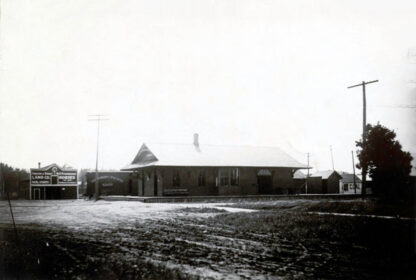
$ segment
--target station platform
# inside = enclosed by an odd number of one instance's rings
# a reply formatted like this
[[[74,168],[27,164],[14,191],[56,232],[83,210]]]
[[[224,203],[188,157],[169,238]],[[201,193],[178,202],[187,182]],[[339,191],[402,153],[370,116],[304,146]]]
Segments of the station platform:
[[[326,199],[345,200],[361,198],[362,196],[359,194],[295,194],[293,195],[257,195],[235,196],[175,196],[153,197],[131,196],[100,196],[99,200],[112,201],[136,201],[146,203],[168,203],[191,202],[204,202],[208,203],[210,202],[214,203],[219,202],[230,202],[253,201],[281,200],[304,199]]]

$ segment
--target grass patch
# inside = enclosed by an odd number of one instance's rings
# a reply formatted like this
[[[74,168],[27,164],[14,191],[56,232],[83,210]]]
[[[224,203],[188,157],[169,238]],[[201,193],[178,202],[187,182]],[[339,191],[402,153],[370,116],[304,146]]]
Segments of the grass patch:
[[[314,205],[309,206],[306,211],[327,212],[339,213],[362,214],[374,215],[387,216],[394,216],[409,217],[413,218],[416,217],[416,210],[412,203],[401,203],[401,204],[372,199],[370,200],[364,200],[342,201],[322,201]]]
[[[338,213],[359,214],[388,216],[395,216],[415,218],[416,216],[416,209],[414,203],[395,203],[373,199],[368,199],[364,200],[360,199],[354,200],[299,200],[277,201],[267,201],[238,203],[226,206],[231,207],[251,209],[267,211],[278,211],[279,213],[296,211],[305,212],[321,212]]]
[[[208,218],[207,223],[212,226],[222,227],[227,226],[234,229],[237,234],[247,232],[264,234],[286,239],[294,240],[300,242],[336,242],[350,246],[353,244],[365,247],[389,257],[415,257],[415,221],[403,221],[376,219],[361,217],[317,216],[298,211],[283,213],[272,211],[261,211],[250,213],[240,213],[219,215],[215,217]]]

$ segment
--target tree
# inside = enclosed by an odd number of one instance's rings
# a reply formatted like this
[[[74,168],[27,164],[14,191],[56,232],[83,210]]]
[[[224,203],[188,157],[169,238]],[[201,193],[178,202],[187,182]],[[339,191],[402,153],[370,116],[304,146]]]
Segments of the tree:
[[[373,126],[370,124],[367,125],[367,135],[365,141],[361,140],[356,142],[356,146],[360,148],[357,152],[359,162],[356,167],[367,171],[373,182],[373,192],[377,195],[385,197],[383,198],[395,199],[404,198],[408,193],[408,181],[412,166],[411,165],[412,157],[409,152],[403,152],[401,144],[395,139],[397,133],[379,124]]]
[[[19,187],[21,180],[28,179],[29,179],[29,173],[23,169],[15,168],[12,167],[6,164],[0,162],[0,198],[2,197],[6,197],[8,191],[9,192],[11,196],[13,194],[17,197],[19,192],[20,187]]]

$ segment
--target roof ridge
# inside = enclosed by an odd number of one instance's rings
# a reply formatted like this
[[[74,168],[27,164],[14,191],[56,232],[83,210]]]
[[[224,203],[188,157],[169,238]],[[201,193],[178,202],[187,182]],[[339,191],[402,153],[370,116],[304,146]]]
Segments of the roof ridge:
[[[240,145],[222,144],[201,144],[200,142],[200,146],[206,146],[225,147],[246,147],[259,148],[263,148],[278,149],[282,150],[280,147],[276,146],[264,146],[246,145]],[[194,144],[192,143],[180,143],[162,142],[143,142],[144,145],[160,144],[165,145],[177,145],[190,146],[194,146]]]

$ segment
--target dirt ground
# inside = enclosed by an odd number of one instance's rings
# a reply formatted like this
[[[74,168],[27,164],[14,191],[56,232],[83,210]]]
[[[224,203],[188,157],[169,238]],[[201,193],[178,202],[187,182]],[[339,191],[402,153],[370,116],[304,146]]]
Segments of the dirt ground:
[[[367,245],[352,234],[356,226],[350,222],[352,217],[311,217],[305,211],[320,202],[314,201],[285,201],[273,202],[273,207],[256,207],[252,205],[215,203],[146,204],[138,202],[77,201],[12,201],[17,227],[18,239],[13,231],[8,204],[4,201],[0,201],[0,278],[39,279],[210,279],[365,279],[414,278],[415,269],[414,248],[409,247],[409,252],[403,252],[399,246],[413,246],[409,240],[412,236],[403,237],[404,242],[380,249],[378,243]],[[383,221],[373,227],[389,227],[392,231],[408,233],[408,229],[414,227],[413,221]],[[363,219],[359,223],[372,223]],[[343,232],[349,237],[344,241]],[[390,250],[397,247],[398,252]]]

